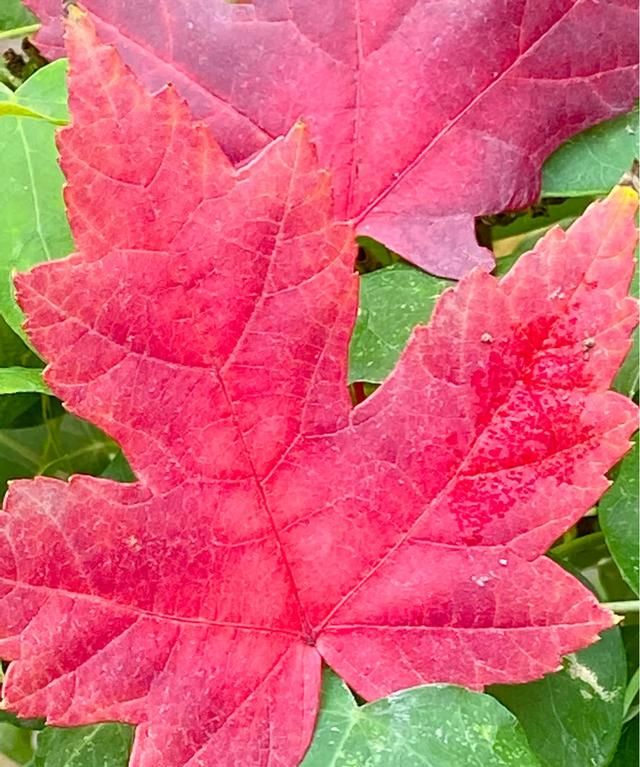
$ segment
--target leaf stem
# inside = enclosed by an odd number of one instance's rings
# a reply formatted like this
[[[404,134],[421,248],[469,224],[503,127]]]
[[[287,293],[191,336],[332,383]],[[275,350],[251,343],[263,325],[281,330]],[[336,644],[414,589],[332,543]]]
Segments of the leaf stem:
[[[604,602],[600,604],[615,612],[640,612],[640,600],[632,600],[628,601],[620,601]]]
[[[37,23],[32,24],[7,30],[0,31],[0,39],[16,39],[28,36],[38,31],[41,25]]]

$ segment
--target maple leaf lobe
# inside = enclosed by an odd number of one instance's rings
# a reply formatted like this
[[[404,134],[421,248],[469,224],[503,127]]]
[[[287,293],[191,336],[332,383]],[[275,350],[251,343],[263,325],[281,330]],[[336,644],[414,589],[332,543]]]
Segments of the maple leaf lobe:
[[[85,0],[105,40],[115,43],[129,64],[153,90],[174,81],[198,117],[205,118],[231,158],[240,162],[283,133],[301,116],[309,120],[323,163],[334,170],[337,214],[354,220],[358,234],[371,236],[434,274],[460,277],[476,264],[491,269],[493,255],[477,245],[473,217],[526,207],[538,199],[541,164],[548,154],[574,133],[631,108],[637,88],[637,7],[633,2],[574,0],[502,3],[496,0],[428,2],[334,0],[320,4],[297,0],[284,4],[271,0],[242,4],[180,0],[159,12],[155,2],[128,3],[121,0]],[[45,44],[55,40],[59,0],[32,0],[46,22],[39,36]]]
[[[131,766],[210,764],[224,754],[231,765],[297,764],[309,741],[318,704],[321,657],[368,699],[424,682],[453,682],[477,688],[492,682],[526,681],[556,668],[562,655],[590,643],[613,620],[586,589],[541,554],[604,492],[606,472],[626,450],[637,412],[628,400],[604,390],[627,350],[636,307],[626,294],[633,267],[635,197],[619,189],[565,234],[555,230],[501,282],[478,270],[442,297],[429,328],[417,328],[395,371],[373,396],[352,410],[346,390],[347,349],[356,308],[353,232],[333,219],[328,174],[320,172],[307,136],[299,126],[236,171],[207,132],[194,123],[172,89],[150,99],[83,15],[70,25],[72,125],[60,138],[68,207],[79,251],[67,260],[41,265],[16,281],[33,342],[49,363],[47,381],[72,411],[94,421],[119,441],[138,478],[130,486],[88,477],[13,482],[0,519],[0,655],[13,660],[4,684],[7,704],[24,716],[46,715],[52,723],[67,725],[114,719],[138,724]],[[585,360],[584,339],[595,340]]]

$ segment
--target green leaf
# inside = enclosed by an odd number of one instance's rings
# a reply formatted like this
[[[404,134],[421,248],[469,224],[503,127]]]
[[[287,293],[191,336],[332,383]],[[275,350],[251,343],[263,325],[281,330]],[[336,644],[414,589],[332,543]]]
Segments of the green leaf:
[[[399,263],[362,276],[360,286],[360,304],[350,348],[349,382],[360,381],[379,383],[391,372],[414,326],[428,320],[438,297],[452,282],[435,277],[404,263]]]
[[[433,767],[538,767],[539,763],[531,752],[521,727],[513,716],[490,696],[471,692],[459,687],[435,685],[413,688],[360,707],[344,683],[332,671],[324,670],[321,709],[313,741],[301,767]]]
[[[633,334],[632,346],[613,383],[613,388],[617,391],[632,399],[635,398],[638,393],[640,385],[640,330],[636,328]]]
[[[99,430],[87,423],[70,415],[66,414],[61,417],[46,420],[44,424],[38,426],[18,429],[0,429],[0,496],[9,479],[30,477],[43,474],[63,479],[74,473],[98,475],[103,471],[116,454],[117,448],[114,443]]]
[[[57,399],[37,394],[23,393],[25,394],[16,394],[0,395],[0,430],[7,429],[17,429],[41,425],[47,418],[58,417],[62,415],[64,411],[61,404]]]
[[[31,731],[16,727],[11,724],[0,722],[0,755],[5,755],[18,764],[22,765],[31,759],[33,752],[31,746]]]
[[[637,437],[631,452],[620,462],[614,483],[599,503],[599,520],[612,556],[624,579],[636,594],[640,593],[640,555],[638,549],[638,531],[640,523],[639,462],[639,452]]]
[[[0,39],[7,38],[19,38],[30,34],[38,29],[39,25],[35,17],[23,4],[20,0],[3,0],[0,4]]]
[[[33,120],[39,120],[51,123],[55,126],[64,125],[69,122],[69,112],[67,102],[67,91],[66,82],[68,67],[68,63],[64,58],[46,66],[39,70],[15,91],[8,94],[4,91],[0,97],[0,116],[7,114],[19,114],[23,116],[28,116]]]
[[[63,176],[57,163],[57,152],[54,139],[56,125],[68,119],[66,104],[66,61],[60,60],[40,69],[15,92],[0,84],[0,154],[3,158],[3,181],[0,192],[0,313],[15,332],[25,338],[21,325],[23,317],[13,298],[12,272],[27,269],[35,264],[65,256],[73,249],[62,197]]]
[[[36,368],[12,367],[0,368],[0,395],[29,392],[48,394],[49,390],[42,378],[42,372]]]
[[[126,459],[121,450],[119,450],[113,459],[102,473],[101,476],[105,478],[111,479],[117,482],[125,483],[135,481],[135,476]]]
[[[127,767],[133,736],[133,728],[121,724],[110,723],[69,729],[55,728],[47,728],[40,733],[38,737],[36,754],[33,763],[33,767]]]
[[[488,218],[491,222],[491,239],[493,244],[521,235],[531,233],[549,228],[553,224],[560,223],[568,219],[573,220],[580,216],[593,201],[593,197],[586,196],[582,197],[560,200],[546,199],[518,214],[508,213]]]
[[[543,196],[559,196],[564,197],[584,195],[605,195],[617,184],[625,172],[630,170],[637,152],[638,140],[640,133],[638,125],[639,116],[638,105],[631,112],[615,119],[604,122],[572,138],[551,155],[543,166],[542,189]]]
[[[613,760],[610,767],[635,767],[640,763],[639,746],[640,733],[639,732],[639,722],[638,715],[625,726]]]
[[[619,738],[622,726],[626,670],[626,660],[619,629],[612,629],[604,634],[597,643],[579,653],[566,656],[561,671],[548,675],[541,680],[522,685],[494,686],[490,692],[514,713],[526,731],[529,742],[545,767],[600,767],[609,764]]]
[[[0,316],[0,429],[19,426],[30,426],[40,424],[43,419],[42,395],[27,393],[13,394],[10,392],[49,391],[43,385],[41,378],[41,360],[29,349],[19,336],[12,330]],[[17,374],[10,372],[15,368],[19,369]]]
[[[636,328],[633,333],[632,346],[613,383],[613,389],[633,399],[638,394],[640,382],[640,328]],[[636,268],[630,291],[631,295],[638,298],[640,293],[640,269]]]
[[[399,255],[390,250],[383,244],[371,238],[365,236],[361,236],[357,238],[359,248],[356,266],[361,273],[366,273],[371,272],[398,262],[404,263]]]
[[[42,362],[14,331],[10,328],[0,315],[0,367],[8,367],[15,366],[33,368],[42,368]]]
[[[15,727],[31,731],[32,730],[38,730],[44,727],[44,719],[21,719],[17,717],[12,713],[4,710],[0,710],[0,723],[8,723]]]

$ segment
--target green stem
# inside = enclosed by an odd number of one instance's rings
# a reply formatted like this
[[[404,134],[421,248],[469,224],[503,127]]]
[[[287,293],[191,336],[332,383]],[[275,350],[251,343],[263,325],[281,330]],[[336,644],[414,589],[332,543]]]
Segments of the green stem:
[[[37,23],[29,25],[8,30],[0,31],[0,39],[11,39],[15,38],[17,39],[31,35],[33,33],[38,31],[41,25]]]
[[[640,600],[632,600],[628,601],[615,601],[602,603],[604,607],[606,607],[614,612],[640,612]]]

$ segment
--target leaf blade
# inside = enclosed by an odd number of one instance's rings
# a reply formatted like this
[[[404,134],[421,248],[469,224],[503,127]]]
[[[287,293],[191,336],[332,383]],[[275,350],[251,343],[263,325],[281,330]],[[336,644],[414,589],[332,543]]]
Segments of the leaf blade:
[[[47,728],[39,734],[33,767],[126,767],[133,739],[131,728],[116,724],[99,724],[94,726],[70,729]]]
[[[624,579],[637,595],[640,591],[640,557],[636,543],[636,537],[640,519],[639,503],[640,495],[639,491],[640,481],[638,477],[639,469],[639,453],[637,437],[630,452],[620,463],[614,484],[601,500],[598,507],[599,519],[610,551]]]
[[[419,767],[428,763],[432,767],[449,767],[455,764],[463,764],[467,767],[538,767],[539,762],[529,748],[524,733],[513,716],[487,696],[452,687],[436,686],[409,689],[359,708],[348,689],[332,672],[324,670],[322,700],[319,719],[314,739],[300,767],[339,767],[343,765],[367,765],[371,767],[387,767],[401,763],[409,767]]]
[[[0,369],[0,395],[4,395],[17,393],[32,392],[46,394],[50,393],[48,388],[42,379],[41,371],[35,368],[6,367]]]
[[[73,247],[61,193],[63,178],[57,163],[57,153],[54,142],[55,126],[65,119],[66,110],[65,85],[66,62],[58,61],[40,70],[15,92],[0,93],[0,151],[5,159],[6,182],[0,191],[0,243],[4,256],[0,264],[0,313],[12,329],[24,339],[23,315],[15,303],[12,281],[14,271],[67,255]]]
[[[542,188],[542,195],[564,197],[586,195],[606,195],[620,180],[625,172],[630,170],[637,151],[640,112],[637,103],[633,110],[626,114],[596,126],[570,140],[556,151],[543,165]]]
[[[491,268],[493,256],[474,239],[473,216],[528,206],[538,197],[540,168],[547,155],[574,132],[632,108],[637,72],[636,10],[630,6],[576,3],[484,3],[481,10],[458,0],[436,7],[427,0],[407,4],[392,0],[358,6],[345,0],[334,0],[325,14],[300,1],[282,8],[272,0],[230,4],[220,0],[206,4],[182,0],[164,14],[145,14],[114,0],[86,0],[105,39],[113,41],[152,91],[174,81],[198,117],[204,117],[233,161],[242,161],[291,128],[292,115],[306,117],[313,128],[322,163],[334,171],[337,214],[357,222],[358,234],[373,237],[431,273],[458,278],[476,264]],[[60,45],[57,0],[34,0],[33,7],[54,22],[40,35]],[[221,55],[204,58],[199,53],[214,44]],[[566,65],[559,78],[556,64],[559,50]],[[597,77],[598,94],[613,93],[612,99],[596,97],[592,89]],[[321,87],[308,89],[308,77],[312,75]]]
[[[619,629],[612,629],[604,634],[597,644],[565,659],[563,670],[547,676],[540,681],[521,686],[492,688],[492,693],[516,716],[526,732],[530,744],[543,765],[550,767],[582,767],[586,764],[601,767],[608,765],[616,749],[622,728],[624,691],[626,680],[626,660]]]

